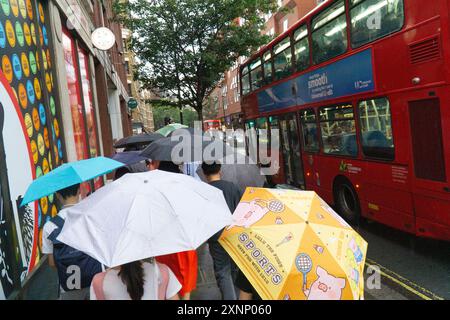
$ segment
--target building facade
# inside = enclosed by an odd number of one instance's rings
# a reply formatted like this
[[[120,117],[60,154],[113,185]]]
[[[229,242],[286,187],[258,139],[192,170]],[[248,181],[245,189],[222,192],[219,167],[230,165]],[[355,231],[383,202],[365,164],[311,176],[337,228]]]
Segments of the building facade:
[[[153,110],[152,105],[149,101],[152,99],[152,95],[149,91],[144,89],[139,81],[134,78],[134,74],[136,67],[135,55],[131,47],[131,31],[125,28],[121,30],[125,46],[125,67],[127,75],[127,81],[128,87],[131,97],[137,100],[138,104],[137,108],[131,111],[132,118],[133,134],[139,134],[145,132],[154,132],[154,127]]]
[[[27,188],[32,181],[64,163],[104,155],[112,155],[114,141],[131,134],[131,114],[126,106],[129,98],[121,26],[113,20],[112,0],[1,0],[0,5],[0,214],[0,299],[23,297],[32,292],[31,288],[43,273],[46,263],[41,251],[43,225],[58,213],[58,204],[54,196],[49,196],[24,207],[20,207],[21,200]],[[91,35],[96,28],[105,26],[112,30],[116,38],[115,46],[109,51],[101,51],[92,46]],[[91,184],[83,184],[82,191],[84,196],[106,183],[102,177]]]
[[[239,68],[240,64],[245,63],[246,57],[240,57],[233,67],[226,72],[222,80],[210,96],[208,109],[213,110],[215,104],[218,100],[218,106],[215,107],[217,111],[215,118],[220,119],[229,128],[243,128],[242,115],[240,100],[239,77]],[[288,10],[264,16],[266,23],[265,28],[261,33],[271,36],[278,36],[287,30],[299,20],[318,5],[325,0],[278,0],[278,6],[281,8],[287,8]],[[211,113],[210,117],[214,116]]]

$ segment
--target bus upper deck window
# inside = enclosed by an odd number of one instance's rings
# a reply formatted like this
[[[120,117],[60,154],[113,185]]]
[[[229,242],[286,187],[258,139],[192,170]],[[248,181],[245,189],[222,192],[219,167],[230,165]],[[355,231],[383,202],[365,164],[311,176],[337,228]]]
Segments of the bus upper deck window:
[[[305,24],[298,29],[294,33],[294,43],[295,63],[296,71],[302,71],[309,67],[310,61],[309,39],[308,38],[308,29]]]
[[[394,160],[394,144],[392,132],[391,115],[389,100],[385,98],[380,98],[359,102],[359,108],[360,122],[363,152],[365,156],[379,159]]]
[[[250,74],[248,68],[248,66],[247,66],[242,69],[241,77],[242,87],[242,95],[246,95],[246,94],[250,93]]]
[[[250,65],[251,83],[251,90],[253,91],[258,89],[261,88],[263,79],[262,68],[261,60],[258,56],[258,58],[252,61]]]
[[[291,48],[290,37],[287,37],[281,41],[281,42],[274,46],[274,58],[275,76],[275,80],[279,80],[285,77],[290,75],[291,71],[292,63],[292,53]]]
[[[353,48],[361,46],[365,44],[376,40],[397,31],[401,29],[404,23],[404,9],[403,0],[350,0],[350,4],[351,8],[350,12],[351,22],[351,42]]]
[[[263,57],[264,65],[264,80],[265,84],[268,84],[272,82],[273,80],[273,72],[272,68],[273,66],[272,59],[272,55],[270,51],[269,51],[265,53],[264,53]]]
[[[320,14],[315,17],[312,22],[312,36],[313,58],[314,63],[317,64],[321,63],[346,52],[347,48],[347,36],[346,31],[347,25],[345,11],[345,5],[344,0],[340,0]]]

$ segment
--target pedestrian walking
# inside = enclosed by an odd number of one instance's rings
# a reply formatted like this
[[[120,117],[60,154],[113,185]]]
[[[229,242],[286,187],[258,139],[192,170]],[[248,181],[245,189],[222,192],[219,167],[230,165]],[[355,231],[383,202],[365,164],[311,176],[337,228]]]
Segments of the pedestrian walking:
[[[239,295],[238,299],[247,301],[250,300],[262,300],[254,288],[245,276],[241,270],[239,270],[238,273],[236,280],[236,286],[239,290]]]
[[[66,217],[66,210],[79,202],[80,194],[80,185],[76,184],[56,192],[56,196],[63,206],[58,215],[46,223],[43,228],[42,247],[42,253],[48,255],[50,267],[57,268],[60,288],[59,300],[89,300],[89,288],[93,277],[102,270],[101,264],[94,259],[81,252],[63,244],[56,240],[64,225],[64,220]],[[80,271],[78,280],[77,275],[73,270],[74,265],[78,267]]]
[[[157,261],[167,265],[171,268],[182,285],[180,292],[181,299],[186,300],[190,300],[191,292],[196,289],[197,282],[198,260],[197,252],[194,250],[156,257]],[[147,164],[150,171],[155,170],[159,170],[169,172],[182,174],[179,167],[171,161],[148,161]]]
[[[156,263],[153,259],[147,259],[144,261],[139,261],[133,262],[114,268],[108,270],[95,276],[90,287],[90,300],[179,300],[178,293],[182,287],[177,278],[169,267],[163,264]]]
[[[213,259],[215,277],[224,300],[236,300],[237,298],[236,292],[233,279],[237,268],[231,258],[219,243],[218,240],[222,232],[222,230],[209,239],[208,243],[210,252]],[[231,212],[234,212],[240,201],[242,196],[242,192],[234,183],[227,181],[221,179],[221,165],[217,163],[209,164],[203,162],[202,169],[204,174],[209,184],[221,190]]]

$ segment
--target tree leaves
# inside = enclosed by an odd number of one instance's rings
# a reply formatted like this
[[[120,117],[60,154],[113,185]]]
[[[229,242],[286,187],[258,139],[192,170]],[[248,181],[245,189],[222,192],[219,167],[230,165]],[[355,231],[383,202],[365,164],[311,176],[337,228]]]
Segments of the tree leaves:
[[[130,46],[140,62],[137,77],[145,86],[167,92],[179,97],[183,104],[191,106],[201,115],[205,99],[218,83],[223,73],[230,68],[239,56],[248,56],[269,39],[261,34],[264,24],[263,14],[276,11],[278,2],[273,0],[131,0],[128,4],[117,1],[114,6],[117,16],[126,27],[134,32]],[[241,26],[238,21],[245,21]]]

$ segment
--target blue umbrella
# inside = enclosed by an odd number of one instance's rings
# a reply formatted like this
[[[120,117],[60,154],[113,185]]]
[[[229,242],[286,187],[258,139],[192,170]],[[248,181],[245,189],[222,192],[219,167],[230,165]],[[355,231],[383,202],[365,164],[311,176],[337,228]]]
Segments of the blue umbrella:
[[[66,188],[98,177],[111,172],[125,165],[123,163],[104,157],[98,157],[90,159],[64,164],[47,174],[35,180],[29,187],[21,204],[23,206],[29,203],[40,199],[44,197]]]
[[[140,155],[141,151],[129,151],[127,152],[122,152],[114,154],[111,158],[126,165],[133,165],[145,160],[147,160],[147,158]]]

